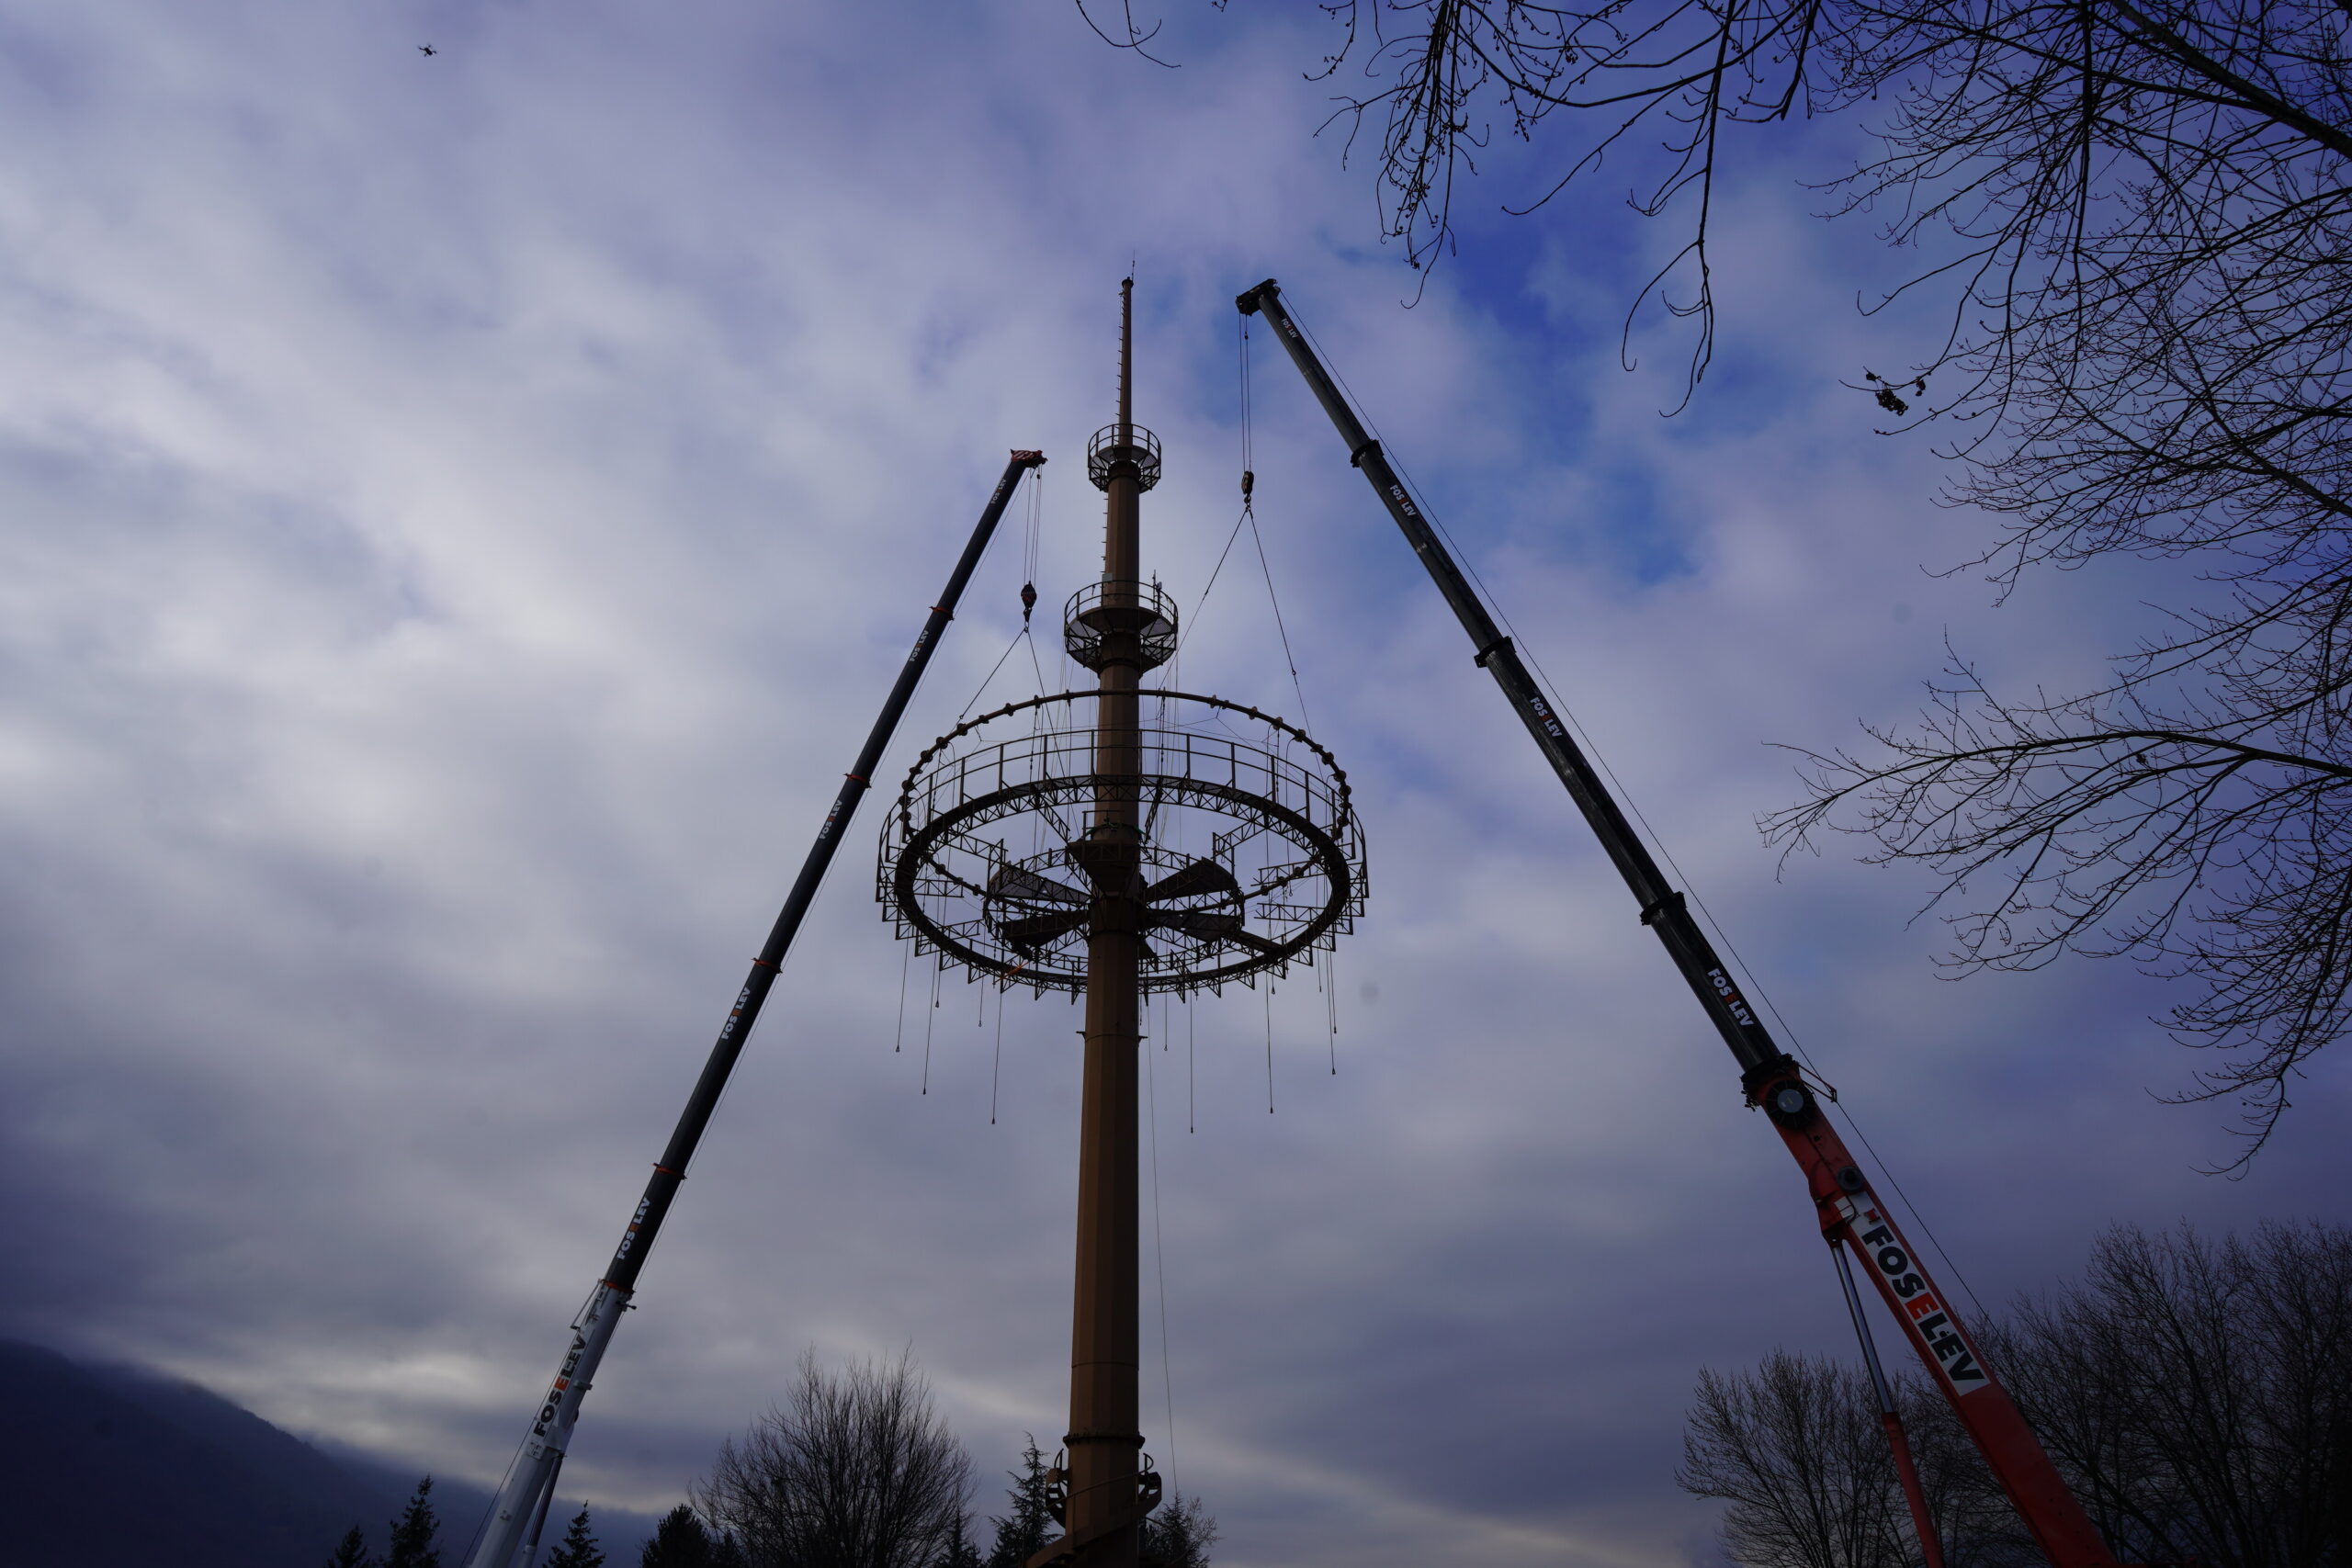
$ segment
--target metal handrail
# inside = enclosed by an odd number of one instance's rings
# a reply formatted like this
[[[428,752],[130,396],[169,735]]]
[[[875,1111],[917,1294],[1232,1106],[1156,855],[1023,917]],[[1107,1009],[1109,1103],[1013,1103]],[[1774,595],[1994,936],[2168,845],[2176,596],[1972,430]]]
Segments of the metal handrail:
[[[1162,458],[1160,445],[1155,434],[1139,425],[1111,423],[1093,434],[1088,445],[1088,472],[1096,488],[1107,490],[1112,468],[1121,461],[1132,461],[1137,468],[1139,491],[1148,491],[1156,486],[1161,477]]]
[[[1080,588],[1067,603],[1064,613],[1065,648],[1070,658],[1085,669],[1101,670],[1103,640],[1112,631],[1130,630],[1139,638],[1139,654],[1144,669],[1157,668],[1172,657],[1178,645],[1176,604],[1157,583],[1101,580]],[[1114,597],[1126,599],[1126,604],[1112,604]]]
[[[1149,689],[1139,694],[1148,698],[1196,705],[1243,716],[1266,725],[1279,736],[1306,748],[1320,763],[1329,784],[1316,783],[1317,791],[1329,799],[1332,808],[1329,819],[1319,825],[1335,832],[1352,821],[1352,796],[1347,775],[1330,751],[1298,727],[1248,705],[1201,694]],[[1100,692],[1088,690],[1058,693],[1023,699],[964,721],[927,747],[914,761],[904,778],[895,815],[900,833],[910,836],[916,829],[910,807],[919,793],[929,793],[921,783],[941,755],[956,743],[1001,718],[1022,712],[1098,699]],[[1311,780],[1316,776],[1301,764],[1240,740],[1173,727],[1154,727],[1149,733],[1192,740],[1225,742],[1268,757],[1278,767],[1287,766]],[[1092,733],[1090,729],[1033,732],[1023,739],[1058,736],[1069,737],[1071,746],[1084,740],[1087,767],[1039,775],[1036,782],[1091,775]]]
[[[1148,786],[1155,778],[1218,783],[1290,809],[1329,832],[1347,824],[1352,811],[1344,783],[1322,776],[1295,760],[1236,739],[1188,730],[1146,727],[1142,728],[1137,784]],[[1014,787],[1094,776],[1095,739],[1090,730],[1055,730],[1013,737],[944,759],[910,784],[900,815],[909,832],[977,798]]]

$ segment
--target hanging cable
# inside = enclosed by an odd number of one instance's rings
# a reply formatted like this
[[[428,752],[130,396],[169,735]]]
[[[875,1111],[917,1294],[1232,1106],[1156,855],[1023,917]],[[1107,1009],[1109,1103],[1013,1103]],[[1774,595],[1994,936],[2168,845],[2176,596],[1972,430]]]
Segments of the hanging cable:
[[[906,1000],[914,945],[909,942],[905,946],[902,966],[901,985],[899,998],[897,1034],[894,1043],[894,1054],[900,1054],[903,1044]]]
[[[1025,510],[1022,570],[1023,581],[1021,595],[1025,626],[1036,602],[1035,583],[1038,573],[1042,519],[1042,469],[1031,469]]]
[[[1695,881],[1680,867],[1662,836],[1641,811],[1636,797],[1615,774],[1598,742],[1565,699],[1491,592],[1465,559],[1465,570],[1514,641],[1556,710],[1572,729],[1658,856],[1684,889],[1690,903],[1738,973],[1747,990],[1771,1017],[1781,1036],[1817,1080],[1826,1083],[1800,1034],[1790,1025],[1763,983],[1698,890]],[[1909,1199],[1893,1168],[1877,1151],[1849,1108],[1845,1107],[1833,1090],[1826,1097],[1833,1113],[1846,1124],[1879,1168],[1914,1222],[1968,1298],[1980,1318],[1988,1315],[1961,1267],[1945,1247],[1919,1207]],[[1461,548],[1424,501],[1422,510],[1461,559]],[[1391,463],[1419,501],[1419,488],[1392,455]]]
[[[1168,1473],[1171,1490],[1175,1490],[1177,1450],[1173,1408],[1171,1364],[1157,1139],[1156,1075],[1147,1049],[1144,1053],[1147,1074],[1148,1110],[1150,1121],[1149,1154],[1155,1260],[1163,1370],[1164,1404],[1168,1433]],[[1161,1023],[1165,1025],[1166,1002],[1161,1003]]]
[[[1241,318],[1238,360],[1241,473],[1240,478],[1241,510],[1202,592],[1193,604],[1193,615],[1180,631],[1177,651],[1179,655],[1222,571],[1223,567],[1245,523],[1254,526],[1253,503],[1254,483],[1253,458],[1254,435],[1250,389],[1249,322],[1246,317]]]
[[[1269,1115],[1275,1113],[1274,1097],[1272,1004],[1273,990],[1272,980],[1269,977],[1265,987],[1266,1046],[1265,1059]]]
[[[1021,592],[1023,629],[1028,630],[1037,598],[1035,581],[1039,569],[1042,526],[1042,470],[1031,470],[1023,548],[1023,583]],[[1028,641],[1038,695],[1046,695],[1046,688],[1033,635]]]
[[[1023,551],[1023,581],[1019,596],[1022,611],[1022,625],[956,718],[959,725],[978,705],[1017,645],[1028,640],[1039,695],[1045,695],[1045,684],[1032,634],[1032,617],[1038,597],[1035,584],[1038,560],[1042,509],[1042,478],[1037,470],[1031,470]]]
[[[1028,626],[1024,623],[1005,649],[957,717],[959,725],[978,704],[1015,647],[1030,635]]]
[[[1241,425],[1242,492],[1246,505],[1254,487],[1254,442],[1250,355],[1250,317],[1240,316],[1239,359],[1239,400]]]
[[[1001,995],[994,1051],[992,1060],[989,1125],[997,1125],[1003,1026],[1003,999]]]
[[[1313,727],[1298,671],[1291,648],[1262,540],[1262,536],[1249,503],[1245,501],[1244,516],[1250,525],[1263,573],[1279,635],[1300,707],[1300,721],[1311,730]]]
[[[935,964],[930,1007],[926,1013],[926,1028],[922,1072],[922,1094],[928,1096],[928,1075],[931,1063],[933,1032],[941,1001],[940,995],[944,964],[944,959]]]
[[[1764,987],[1621,782],[1510,618],[1506,610],[1450,533],[1397,454],[1390,447],[1367,410],[1310,328],[1294,313],[1293,318],[1372,435],[1381,440],[1383,452],[1425,517],[1453,552],[1478,594],[1510,636],[1541,686],[1618,795],[1654,851],[1671,872],[1758,1003],[1772,1017],[1795,1055],[1818,1079],[1822,1077],[1801,1038],[1789,1025]],[[1878,1152],[1849,1109],[1829,1098],[1830,1110],[1850,1130],[1886,1179],[1887,1183],[1982,1318],[1987,1314],[1962,1269],[1941,1243],[1921,1210],[1908,1197],[1890,1164]]]
[[[1245,495],[1242,510],[1234,525],[1202,592],[1194,601],[1193,615],[1180,631],[1178,648],[1180,656],[1184,641],[1188,640],[1198,622],[1198,618],[1244,525],[1252,521],[1250,502]]]
[[[1046,694],[1046,690],[1041,664],[1036,652],[1034,637],[1029,637],[1025,627],[1023,636],[1029,646],[1036,684],[1036,695],[1043,696]]]
[[[1336,1041],[1339,1031],[1337,1002],[1338,983],[1335,951],[1327,955],[1327,983],[1325,989],[1327,1025],[1330,1075],[1336,1077]]]
[[[1254,424],[1251,394],[1249,318],[1240,316],[1239,379],[1242,470],[1240,475],[1241,515],[1236,525],[1236,536],[1242,523],[1247,523],[1252,535],[1287,665],[1299,701],[1301,721],[1312,729],[1312,722],[1262,538],[1262,533],[1254,514]]]

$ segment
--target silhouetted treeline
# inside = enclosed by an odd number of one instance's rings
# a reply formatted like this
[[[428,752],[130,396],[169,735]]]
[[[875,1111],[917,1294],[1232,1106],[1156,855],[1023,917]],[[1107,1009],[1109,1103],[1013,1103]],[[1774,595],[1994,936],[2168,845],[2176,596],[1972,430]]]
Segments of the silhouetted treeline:
[[[970,1461],[932,1404],[928,1385],[904,1356],[894,1361],[856,1364],[836,1374],[804,1357],[785,1402],[724,1444],[710,1471],[692,1490],[692,1504],[673,1509],[644,1550],[639,1568],[1018,1568],[1060,1534],[1058,1494],[1044,1455],[1031,1438],[1011,1479],[1005,1514],[989,1518],[992,1543],[983,1553],[972,1530]],[[1144,1523],[1140,1546],[1141,1568],[1205,1568],[1219,1529],[1197,1499],[1173,1493]]]
[[[2118,1226],[2100,1240],[2080,1283],[2018,1304],[2010,1315],[1980,1330],[1984,1348],[2120,1562],[2199,1568],[2340,1568],[2352,1563],[2352,1228],[2275,1223],[2222,1241]],[[1727,1553],[1749,1568],[1891,1568],[1921,1561],[1869,1385],[1859,1367],[1777,1352],[1753,1372],[1702,1372],[1686,1433],[1681,1484],[1694,1494],[1729,1503],[1721,1532]],[[1942,1398],[1918,1378],[1902,1379],[1898,1397],[1950,1568],[2023,1568],[2041,1561]]]

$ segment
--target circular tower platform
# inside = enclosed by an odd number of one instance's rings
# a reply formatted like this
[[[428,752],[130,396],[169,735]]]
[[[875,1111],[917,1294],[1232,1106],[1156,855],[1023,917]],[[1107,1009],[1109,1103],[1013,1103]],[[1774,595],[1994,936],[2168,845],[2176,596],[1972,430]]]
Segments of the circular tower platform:
[[[1141,983],[1146,992],[1190,992],[1275,974],[1331,946],[1364,907],[1365,855],[1346,776],[1329,752],[1300,729],[1252,707],[1212,696],[1147,690],[1136,772],[1097,773],[1096,692],[1069,692],[1019,702],[960,725],[916,760],[885,829],[877,891],[899,934],[1001,986],[1081,992],[1086,981],[1087,936],[1101,921],[1130,921],[1142,937]],[[1114,886],[1093,818],[1095,804],[1108,792],[1133,793],[1140,872],[1127,886]]]

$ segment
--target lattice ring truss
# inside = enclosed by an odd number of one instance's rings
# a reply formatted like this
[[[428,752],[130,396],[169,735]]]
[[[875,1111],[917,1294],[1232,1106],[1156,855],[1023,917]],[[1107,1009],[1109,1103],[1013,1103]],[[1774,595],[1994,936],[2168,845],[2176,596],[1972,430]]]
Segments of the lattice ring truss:
[[[1105,785],[1132,790],[1143,825],[1144,989],[1187,992],[1275,974],[1331,946],[1364,906],[1365,858],[1346,776],[1328,750],[1297,728],[1242,704],[1192,694],[1141,693],[1148,712],[1176,706],[1180,720],[1142,725],[1140,773],[1108,776],[1094,772],[1092,727],[1046,728],[1045,716],[1097,699],[1091,690],[1026,699],[961,725],[917,758],[884,831],[877,892],[900,934],[1001,986],[1078,991],[1084,987],[1087,932],[1098,904],[1083,849],[1088,812]],[[1232,733],[1234,715],[1264,727],[1264,746]],[[1006,736],[1001,720],[1031,710],[1032,729]]]

